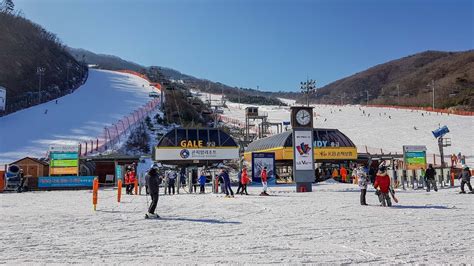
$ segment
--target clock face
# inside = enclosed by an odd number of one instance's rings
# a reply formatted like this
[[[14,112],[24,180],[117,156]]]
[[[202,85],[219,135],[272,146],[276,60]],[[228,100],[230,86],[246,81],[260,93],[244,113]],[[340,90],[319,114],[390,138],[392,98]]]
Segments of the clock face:
[[[296,119],[299,124],[305,126],[309,124],[310,122],[311,116],[309,112],[307,110],[303,109],[301,110],[299,110],[296,114]]]

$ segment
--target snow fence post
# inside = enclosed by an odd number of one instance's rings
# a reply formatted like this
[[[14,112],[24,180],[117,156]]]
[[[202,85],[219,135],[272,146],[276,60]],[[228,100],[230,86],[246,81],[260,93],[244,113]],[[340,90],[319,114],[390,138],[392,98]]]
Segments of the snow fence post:
[[[138,178],[135,178],[134,185],[134,189],[135,195],[138,195]]]
[[[118,180],[117,197],[117,202],[120,203],[121,199],[122,182],[122,180],[120,177]]]
[[[98,192],[99,184],[98,177],[95,177],[93,181],[93,207],[94,211],[96,211],[96,207],[98,200]]]

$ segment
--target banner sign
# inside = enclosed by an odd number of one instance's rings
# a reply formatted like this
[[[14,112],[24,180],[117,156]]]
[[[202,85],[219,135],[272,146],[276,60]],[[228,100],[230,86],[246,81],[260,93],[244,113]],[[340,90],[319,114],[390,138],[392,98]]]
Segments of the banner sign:
[[[52,152],[62,152],[60,153],[73,152],[78,153],[79,151],[79,146],[77,145],[52,145],[49,147],[49,151]]]
[[[336,159],[349,159],[347,160],[353,159],[353,160],[357,159],[357,149],[354,147],[337,147],[329,148],[331,147],[327,147],[323,148],[315,148],[314,155],[316,160],[322,160],[329,159],[327,160]]]
[[[155,148],[155,156],[153,159],[157,161],[170,160],[228,160],[235,159],[239,158],[239,151],[238,146],[234,148],[177,148]]]
[[[55,160],[75,159],[78,159],[78,154],[77,152],[75,153],[50,153],[50,159]]]
[[[53,177],[50,176],[46,177],[38,177],[38,187],[41,188],[58,188],[79,187],[92,187],[94,176],[67,176]]]
[[[426,169],[426,146],[403,146],[404,156],[405,168],[408,170]]]
[[[261,171],[265,168],[263,167],[267,167],[267,174],[268,180],[266,181],[270,184],[271,183],[275,183],[276,170],[275,159],[275,154],[273,153],[266,153],[262,152],[260,153],[252,153],[252,182],[257,182],[257,183],[261,182]]]
[[[77,159],[75,160],[51,160],[50,165],[52,167],[77,167],[78,165],[78,161]]]
[[[295,166],[295,170],[313,170],[314,164],[314,160],[312,142],[312,137],[313,131],[304,130],[306,131],[294,130],[294,137],[293,148],[295,160],[294,164]]]
[[[52,175],[71,175],[76,174],[77,176],[78,171],[78,167],[50,167],[50,170],[49,174]]]

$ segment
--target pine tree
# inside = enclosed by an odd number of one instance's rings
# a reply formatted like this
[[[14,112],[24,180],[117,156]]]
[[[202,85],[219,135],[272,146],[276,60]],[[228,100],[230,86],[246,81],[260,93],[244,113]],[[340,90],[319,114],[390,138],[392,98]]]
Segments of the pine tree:
[[[0,11],[2,12],[11,13],[15,10],[14,9],[15,4],[14,6],[13,0],[3,0],[0,4]]]

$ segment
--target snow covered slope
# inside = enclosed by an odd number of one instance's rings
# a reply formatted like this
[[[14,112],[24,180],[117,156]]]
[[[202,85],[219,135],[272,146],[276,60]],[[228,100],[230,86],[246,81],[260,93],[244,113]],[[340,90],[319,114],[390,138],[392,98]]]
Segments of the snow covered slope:
[[[359,152],[366,152],[366,145],[368,151],[372,153],[380,153],[380,149],[387,153],[402,153],[402,145],[427,145],[428,161],[433,162],[433,154],[439,154],[437,143],[431,132],[440,126],[447,125],[451,132],[446,137],[451,138],[452,146],[445,148],[445,154],[461,153],[466,155],[467,162],[474,167],[474,117],[442,114],[427,112],[396,109],[370,107],[350,105],[339,106],[329,105],[314,105],[314,111],[316,115],[314,122],[316,128],[334,128],[338,129],[348,136],[357,146]],[[275,106],[259,106],[259,112],[268,114],[270,122],[290,121],[290,108]],[[227,102],[229,109],[224,109],[224,115],[245,122],[245,107],[250,106],[236,103]],[[221,99],[221,95],[212,95],[213,100]],[[202,99],[206,100],[207,94],[203,94]],[[437,157],[435,161],[439,164],[440,157]],[[295,101],[287,100],[288,105]]]
[[[161,220],[145,220],[144,216],[150,199],[143,195],[137,196],[123,195],[121,203],[116,203],[117,191],[110,189],[100,189],[97,211],[92,210],[90,190],[19,193],[0,193],[0,207],[2,214],[0,221],[0,262],[13,265],[54,263],[107,264],[264,264],[327,264],[331,265],[364,263],[376,265],[387,264],[468,264],[474,261],[473,253],[474,239],[471,232],[474,209],[470,194],[462,195],[458,194],[459,189],[448,188],[429,193],[422,190],[397,191],[400,203],[391,208],[380,208],[372,187],[367,194],[368,206],[359,206],[359,190],[357,185],[320,183],[313,186],[314,193],[295,193],[295,186],[279,186],[270,188],[271,197],[259,197],[261,186],[249,187],[250,196],[240,196],[230,199],[214,194],[181,194],[173,196],[160,194],[157,211],[162,216]]]
[[[118,120],[149,101],[148,93],[152,90],[147,81],[134,75],[102,70],[90,70],[88,81],[73,93],[58,99],[58,104],[53,101],[32,107],[0,118],[0,164],[5,164],[27,156],[44,157],[50,144],[57,144],[76,143],[81,140],[86,140],[95,138],[103,132],[104,127]]]

